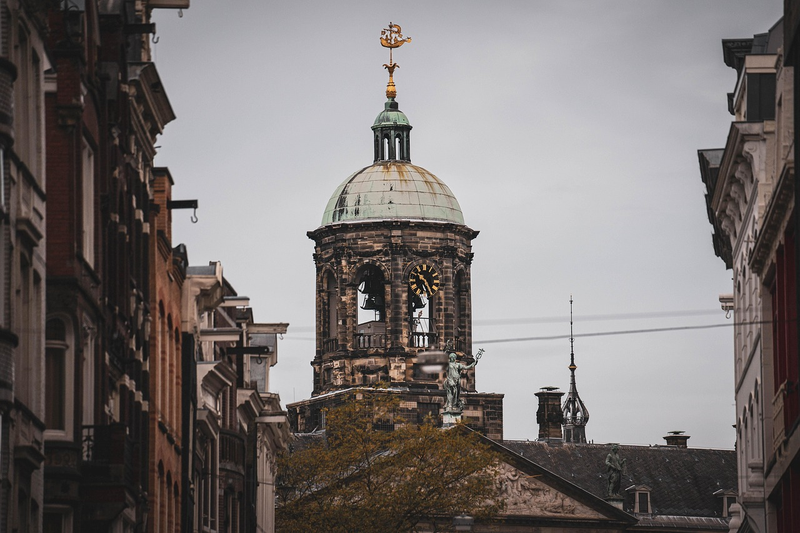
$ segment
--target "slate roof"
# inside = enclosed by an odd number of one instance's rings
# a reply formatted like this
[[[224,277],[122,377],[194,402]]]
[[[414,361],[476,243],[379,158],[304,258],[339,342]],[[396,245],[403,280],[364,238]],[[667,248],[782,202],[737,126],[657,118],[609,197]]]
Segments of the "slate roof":
[[[633,485],[649,487],[652,511],[654,515],[677,517],[722,517],[722,500],[713,493],[719,490],[735,490],[737,485],[736,457],[734,451],[666,446],[641,446],[619,445],[619,456],[627,461],[621,482],[621,489],[625,497],[625,511],[633,512],[634,492],[624,490]],[[502,441],[504,446],[601,498],[606,498],[607,480],[605,460],[610,450],[610,445],[592,444],[576,444],[530,441]]]

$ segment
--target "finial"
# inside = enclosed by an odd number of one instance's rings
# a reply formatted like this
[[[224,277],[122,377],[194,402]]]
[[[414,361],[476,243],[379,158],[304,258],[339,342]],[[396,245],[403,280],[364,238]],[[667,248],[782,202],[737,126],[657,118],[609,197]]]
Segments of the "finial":
[[[587,408],[580,398],[577,390],[575,372],[577,366],[575,365],[573,323],[573,297],[570,293],[570,374],[570,389],[562,409],[564,421],[564,439],[566,442],[581,443],[586,443],[585,431],[585,427],[589,419],[589,413]]]
[[[393,62],[393,57],[392,53],[394,48],[398,48],[407,42],[411,42],[411,38],[404,38],[401,32],[401,27],[390,22],[388,28],[382,30],[380,41],[383,47],[389,48],[390,52],[390,63],[382,65],[389,71],[389,80],[387,84],[386,94],[387,98],[392,99],[396,98],[396,90],[393,78],[394,70],[400,66]]]
[[[574,370],[577,368],[574,362],[574,347],[573,324],[573,298],[571,293],[570,296],[570,337],[571,363],[569,367],[574,376]]]

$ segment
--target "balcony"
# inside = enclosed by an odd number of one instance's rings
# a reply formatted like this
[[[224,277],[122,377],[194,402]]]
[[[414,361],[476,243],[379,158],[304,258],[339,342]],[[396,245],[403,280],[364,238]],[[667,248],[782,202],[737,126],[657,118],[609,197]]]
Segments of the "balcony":
[[[101,425],[83,426],[82,435],[81,469],[84,476],[94,482],[122,484],[133,488],[135,480],[135,458],[133,442],[127,434],[127,428],[122,424],[113,424],[111,425]]]
[[[387,344],[386,341],[386,334],[382,333],[375,334],[361,333],[356,333],[354,337],[354,344],[356,349],[385,348]]]
[[[436,333],[430,332],[412,332],[409,337],[409,347],[413,348],[424,349],[435,348],[437,344],[438,336]]]
[[[122,424],[83,426],[81,444],[81,462],[80,467],[82,479],[80,496],[84,503],[84,531],[107,530],[109,523],[130,507],[131,502],[138,502],[142,496],[136,488],[139,482],[138,475],[139,451],[127,433],[127,428]],[[135,503],[131,512],[138,513]]]
[[[235,471],[241,474],[244,474],[245,454],[245,444],[242,435],[226,430],[221,430],[219,437],[219,458],[220,468]]]
[[[336,351],[338,346],[337,338],[328,338],[322,340],[323,346],[323,353],[331,353]]]

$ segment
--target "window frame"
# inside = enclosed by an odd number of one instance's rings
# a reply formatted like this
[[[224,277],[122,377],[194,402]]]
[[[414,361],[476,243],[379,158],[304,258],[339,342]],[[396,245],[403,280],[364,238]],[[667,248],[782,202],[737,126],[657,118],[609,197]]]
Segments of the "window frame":
[[[61,349],[64,359],[64,396],[63,400],[64,410],[64,429],[59,429],[46,428],[44,432],[44,440],[74,440],[74,408],[75,394],[69,391],[74,391],[75,375],[74,363],[75,359],[75,347],[73,322],[70,316],[62,314],[54,314],[46,316],[46,324],[52,320],[59,320],[63,323],[65,332],[65,339],[45,339],[45,349],[55,348]],[[45,372],[45,386],[47,386],[47,377]]]

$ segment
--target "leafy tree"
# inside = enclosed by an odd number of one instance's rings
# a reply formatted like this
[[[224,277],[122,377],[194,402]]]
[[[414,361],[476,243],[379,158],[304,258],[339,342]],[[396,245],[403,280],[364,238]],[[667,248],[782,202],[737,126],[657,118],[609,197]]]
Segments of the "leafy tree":
[[[497,460],[496,454],[465,426],[442,431],[431,423],[401,424],[394,412],[399,402],[387,392],[362,393],[327,413],[325,434],[311,442],[299,442],[294,451],[279,458],[278,473],[277,532],[288,533],[313,531],[330,533],[413,532],[421,523],[443,532],[448,529],[455,515],[469,514],[479,519],[494,515],[505,507],[491,476],[487,471]],[[392,431],[377,429],[388,422],[398,426]]]

